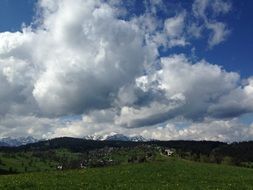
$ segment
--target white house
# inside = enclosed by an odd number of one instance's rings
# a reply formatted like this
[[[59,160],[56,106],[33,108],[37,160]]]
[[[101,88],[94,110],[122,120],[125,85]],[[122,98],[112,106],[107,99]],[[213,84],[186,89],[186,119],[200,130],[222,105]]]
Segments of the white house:
[[[170,149],[165,149],[165,153],[167,156],[171,156],[174,152],[174,150]]]
[[[81,163],[80,166],[81,169],[85,169],[86,168],[85,164]]]

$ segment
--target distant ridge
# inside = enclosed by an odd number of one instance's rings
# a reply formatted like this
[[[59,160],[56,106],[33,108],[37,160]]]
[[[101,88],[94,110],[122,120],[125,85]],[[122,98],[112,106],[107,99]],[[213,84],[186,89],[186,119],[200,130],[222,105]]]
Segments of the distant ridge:
[[[147,139],[141,136],[128,136],[121,134],[114,134],[112,135],[103,135],[105,136],[99,135],[89,135],[84,137],[83,139],[87,140],[91,140],[106,141],[127,141],[140,142],[144,142],[149,141],[152,139]]]
[[[113,134],[111,135],[90,135],[84,136],[83,139],[86,140],[105,141],[123,141],[140,142],[146,142],[151,140],[152,139],[147,139],[141,136],[128,136],[121,134]],[[8,137],[0,139],[0,146],[5,147],[15,147],[28,144],[35,143],[42,140],[40,140],[35,138],[31,136],[27,136],[29,137],[17,137],[19,138]]]
[[[40,140],[33,138],[35,137],[29,136],[27,137],[20,137],[16,138],[8,137],[0,139],[0,146],[7,146],[14,147],[28,144],[37,142]]]

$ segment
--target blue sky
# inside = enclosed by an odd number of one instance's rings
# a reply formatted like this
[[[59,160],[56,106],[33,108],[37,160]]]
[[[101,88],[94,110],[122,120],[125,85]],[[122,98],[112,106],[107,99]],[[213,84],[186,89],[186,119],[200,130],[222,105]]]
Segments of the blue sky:
[[[253,1],[239,1],[233,0],[233,10],[230,14],[225,20],[229,25],[231,29],[231,33],[227,41],[216,48],[209,52],[208,51],[199,55],[205,57],[212,62],[220,65],[224,65],[224,68],[231,71],[236,71],[240,73],[243,77],[247,77],[252,75],[252,70],[253,64],[252,66],[253,55],[251,51],[253,48],[253,39],[252,35],[253,31],[253,26],[252,28],[253,23],[252,19],[253,17],[253,13],[251,10],[253,6]]]
[[[24,23],[28,25],[32,22],[35,12],[36,0],[28,0],[24,1],[14,0],[2,0],[0,3],[0,30],[1,32],[6,31],[15,31],[20,30],[22,23]]]
[[[253,22],[253,2],[249,0],[242,1],[234,0],[195,0],[185,1],[147,0],[143,1],[91,0],[61,0],[57,1],[45,0],[25,0],[1,0],[0,5],[0,88],[4,89],[0,94],[0,137],[32,135],[41,138],[49,138],[59,136],[67,136],[104,135],[112,133],[123,133],[129,135],[142,135],[148,138],[167,139],[184,139],[234,141],[248,140],[253,138],[253,53]]]

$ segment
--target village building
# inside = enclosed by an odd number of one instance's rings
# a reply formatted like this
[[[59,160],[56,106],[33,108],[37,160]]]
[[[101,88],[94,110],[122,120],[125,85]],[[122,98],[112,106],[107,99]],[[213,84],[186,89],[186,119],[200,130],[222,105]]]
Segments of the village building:
[[[170,149],[166,148],[168,149],[164,149],[166,150],[164,151],[167,156],[171,156],[174,152],[174,150]]]

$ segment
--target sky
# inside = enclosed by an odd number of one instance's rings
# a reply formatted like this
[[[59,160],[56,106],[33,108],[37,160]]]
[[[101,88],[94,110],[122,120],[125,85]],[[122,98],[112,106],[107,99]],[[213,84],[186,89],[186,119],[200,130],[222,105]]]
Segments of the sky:
[[[146,138],[165,140],[186,139],[196,140],[243,141],[253,139],[253,53],[252,1],[222,0],[193,0],[185,1],[173,0],[169,1],[163,0],[124,1],[114,0],[29,0],[25,1],[13,0],[1,0],[0,5],[0,137],[33,136],[37,138],[51,138],[63,136],[82,137],[89,135],[108,135],[120,133],[130,136],[140,135]]]

